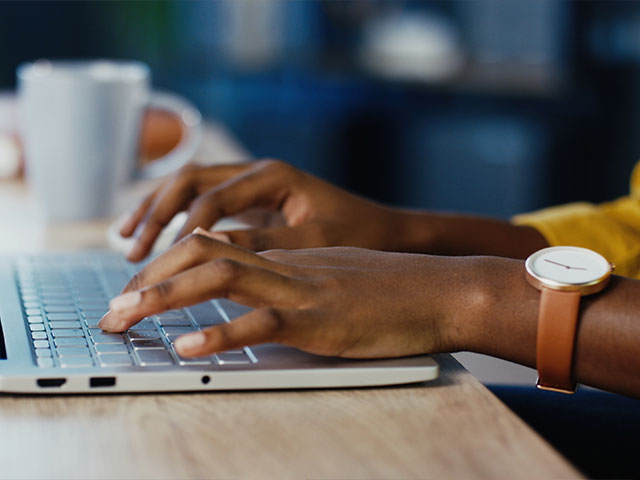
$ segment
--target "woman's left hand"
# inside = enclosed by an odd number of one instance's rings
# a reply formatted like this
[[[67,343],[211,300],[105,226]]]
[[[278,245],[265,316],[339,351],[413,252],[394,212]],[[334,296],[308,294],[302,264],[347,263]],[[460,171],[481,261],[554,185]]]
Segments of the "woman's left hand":
[[[122,295],[112,300],[110,310],[100,322],[100,327],[108,331],[118,332],[126,330],[146,316],[199,303],[211,298],[222,297],[253,307],[252,311],[230,322],[180,337],[174,345],[182,356],[200,356],[260,343],[275,342],[295,347],[315,354],[356,358],[393,357],[460,349],[459,332],[463,330],[455,327],[456,320],[464,314],[473,283],[468,273],[473,258],[438,257],[423,255],[392,253],[345,247],[296,250],[274,250],[257,253],[212,239],[206,231],[199,229],[153,261],[132,278]]]

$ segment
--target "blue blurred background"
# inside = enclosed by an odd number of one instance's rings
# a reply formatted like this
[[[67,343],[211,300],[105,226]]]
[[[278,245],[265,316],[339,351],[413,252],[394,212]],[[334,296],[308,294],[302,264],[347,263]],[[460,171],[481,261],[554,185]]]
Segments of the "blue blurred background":
[[[344,1],[222,0],[218,1],[70,2],[0,2],[0,89],[13,89],[17,64],[39,58],[114,58],[143,60],[152,66],[155,86],[179,92],[192,100],[206,116],[220,120],[257,156],[278,157],[361,194],[393,204],[479,213],[503,217],[551,204],[575,200],[600,201],[627,193],[630,170],[640,154],[640,2],[572,2],[560,0],[393,1]]]

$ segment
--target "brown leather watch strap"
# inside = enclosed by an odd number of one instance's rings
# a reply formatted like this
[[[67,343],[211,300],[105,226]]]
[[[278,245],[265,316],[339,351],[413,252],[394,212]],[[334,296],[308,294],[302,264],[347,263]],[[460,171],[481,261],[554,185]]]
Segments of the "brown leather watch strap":
[[[579,307],[581,294],[577,291],[560,291],[542,287],[541,292],[540,310],[538,318],[537,351],[538,388],[573,393],[576,387],[572,374],[573,355],[578,321]]]

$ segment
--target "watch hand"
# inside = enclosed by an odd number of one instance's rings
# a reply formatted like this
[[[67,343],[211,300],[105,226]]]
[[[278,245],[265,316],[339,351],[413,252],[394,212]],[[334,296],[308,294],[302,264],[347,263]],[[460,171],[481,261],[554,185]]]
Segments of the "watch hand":
[[[563,267],[567,269],[584,270],[588,270],[585,268],[577,267],[573,267],[556,262],[548,259],[544,259],[544,261]]]

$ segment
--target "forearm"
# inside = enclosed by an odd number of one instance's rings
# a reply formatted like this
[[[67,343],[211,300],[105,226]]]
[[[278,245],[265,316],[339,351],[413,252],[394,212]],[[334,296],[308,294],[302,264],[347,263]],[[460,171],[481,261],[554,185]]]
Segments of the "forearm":
[[[640,281],[614,276],[609,285],[602,293],[582,298],[576,340],[574,359],[574,375],[578,382],[607,390],[640,397],[640,362],[637,357],[640,344]],[[540,293],[526,282],[523,262],[513,260],[479,257],[473,260],[474,281],[478,286],[475,296],[481,298],[478,309],[464,313],[457,321],[461,348],[490,355],[523,364],[535,368],[537,323]]]
[[[408,252],[448,255],[489,255],[523,259],[535,251],[548,246],[543,236],[534,228],[526,226],[517,226],[505,221],[489,218],[452,214],[399,210],[398,214],[401,219],[401,234],[402,250]]]

